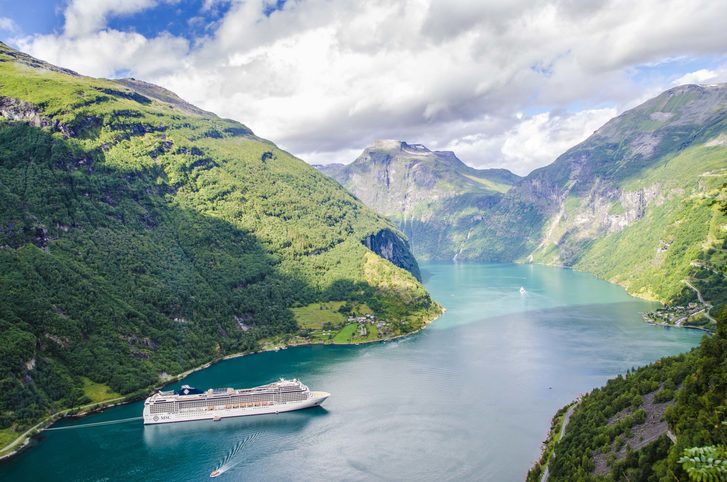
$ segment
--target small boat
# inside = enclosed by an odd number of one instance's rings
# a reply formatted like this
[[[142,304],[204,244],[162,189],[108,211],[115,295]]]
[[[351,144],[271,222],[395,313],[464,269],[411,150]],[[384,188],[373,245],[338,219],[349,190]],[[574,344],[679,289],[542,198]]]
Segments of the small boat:
[[[210,478],[215,478],[221,475],[222,472],[218,469],[216,469],[210,473]]]
[[[526,294],[526,290],[525,288],[521,286],[519,290],[520,294],[522,295]]]

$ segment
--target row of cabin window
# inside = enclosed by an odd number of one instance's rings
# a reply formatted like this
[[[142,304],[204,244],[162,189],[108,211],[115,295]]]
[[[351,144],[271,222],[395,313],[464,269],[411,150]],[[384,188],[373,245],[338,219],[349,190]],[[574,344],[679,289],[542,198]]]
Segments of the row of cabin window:
[[[297,393],[286,393],[281,396],[277,396],[273,394],[258,395],[252,396],[243,396],[235,397],[225,400],[208,401],[204,400],[194,401],[187,401],[179,402],[179,408],[185,409],[190,408],[205,408],[230,404],[262,402],[269,402],[279,400],[283,402],[292,401],[304,400],[306,396],[301,392]],[[174,403],[158,403],[151,406],[151,413],[160,413],[174,411]]]

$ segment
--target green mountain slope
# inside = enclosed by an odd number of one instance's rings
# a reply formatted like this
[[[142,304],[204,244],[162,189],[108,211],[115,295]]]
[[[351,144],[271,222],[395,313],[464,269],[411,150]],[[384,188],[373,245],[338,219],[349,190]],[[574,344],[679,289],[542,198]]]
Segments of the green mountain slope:
[[[50,412],[97,399],[101,393],[130,393],[228,353],[256,349],[263,340],[303,342],[311,338],[310,327],[302,327],[294,311],[322,302],[333,310],[345,304],[387,321],[388,335],[407,333],[429,321],[441,311],[417,280],[418,267],[399,231],[322,174],[239,124],[199,110],[164,89],[134,80],[112,81],[84,77],[37,60],[0,44],[0,432],[20,431]]]
[[[725,472],[710,478],[690,478],[680,461],[686,450],[695,447],[718,446],[727,451],[727,321],[727,310],[723,310],[718,316],[720,326],[715,336],[703,338],[700,346],[689,353],[664,359],[609,381],[607,385],[586,395],[574,410],[564,436],[555,446],[555,457],[549,460],[549,481],[655,481],[724,480]],[[528,474],[527,481],[540,481],[545,457]]]
[[[545,199],[537,204],[546,222],[540,228],[541,236],[530,243],[532,261],[575,266],[624,285],[633,293],[663,301],[673,299],[685,288],[683,280],[693,277],[700,280],[694,265],[706,265],[723,276],[724,258],[721,254],[727,234],[723,227],[727,221],[717,206],[727,178],[727,86],[685,86],[674,88],[609,122],[585,142],[564,154],[554,164],[532,174],[518,190],[526,200]]]
[[[504,169],[492,169],[480,170],[468,167],[450,151],[432,151],[421,145],[411,145],[401,141],[381,140],[366,148],[354,162],[344,166],[339,164],[316,166],[323,172],[334,178],[358,197],[368,206],[395,222],[408,237],[415,253],[421,259],[431,259],[450,260],[457,256],[460,246],[467,241],[469,228],[479,220],[480,213],[496,203],[520,177]]]

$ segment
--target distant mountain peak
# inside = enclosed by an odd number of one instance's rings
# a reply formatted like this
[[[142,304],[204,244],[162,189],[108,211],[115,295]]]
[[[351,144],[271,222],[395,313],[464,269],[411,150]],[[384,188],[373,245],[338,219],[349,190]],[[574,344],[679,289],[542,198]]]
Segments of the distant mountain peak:
[[[367,147],[366,150],[388,151],[403,152],[416,155],[421,154],[431,153],[432,151],[422,144],[410,144],[405,141],[389,139],[380,139],[373,142],[373,144]]]
[[[464,164],[456,155],[453,151],[447,150],[438,150],[432,151],[426,145],[419,143],[409,143],[402,140],[384,139],[380,139],[375,141],[364,149],[364,153],[384,151],[391,154],[397,155],[401,154],[407,157],[414,156],[429,157],[435,160],[442,160]]]
[[[391,162],[397,158],[408,161],[417,160],[429,160],[435,162],[443,162],[456,168],[469,169],[456,155],[453,151],[433,151],[423,144],[417,143],[411,144],[401,140],[382,139],[374,141],[370,146],[366,147],[360,156],[353,162],[360,163],[362,162],[367,163],[371,161],[375,162],[379,161]]]
[[[495,203],[521,178],[504,169],[476,169],[468,166],[451,151],[433,151],[422,144],[410,144],[401,140],[377,140],[366,148],[354,162],[348,165],[332,164],[316,167],[342,184],[366,204],[386,216],[390,216],[408,236],[414,249],[425,258],[433,258],[446,245],[454,246],[450,237],[466,237],[466,232],[462,233],[458,226],[468,223],[477,210]]]

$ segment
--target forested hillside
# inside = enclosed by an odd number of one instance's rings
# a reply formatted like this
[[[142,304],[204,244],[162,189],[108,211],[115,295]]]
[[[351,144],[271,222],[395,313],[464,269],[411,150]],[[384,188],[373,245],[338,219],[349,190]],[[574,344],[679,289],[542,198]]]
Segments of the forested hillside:
[[[53,411],[97,399],[97,393],[126,394],[155,385],[182,371],[232,352],[255,350],[263,340],[295,336],[302,342],[311,334],[297,323],[293,310],[321,302],[360,307],[387,321],[390,335],[406,333],[434,318],[440,310],[413,275],[388,261],[400,262],[418,276],[418,269],[400,232],[332,181],[241,124],[197,109],[164,89],[131,79],[119,82],[84,77],[37,60],[0,44],[0,433],[2,441]]]
[[[727,308],[718,313],[719,326],[715,336],[704,337],[700,345],[689,353],[660,360],[651,365],[637,369],[609,381],[607,385],[586,395],[575,409],[563,437],[555,446],[555,457],[550,459],[548,481],[565,481],[719,481],[727,479],[727,375]],[[528,474],[528,481],[539,481],[545,460],[541,460]],[[697,455],[701,452],[708,455],[702,458]]]

